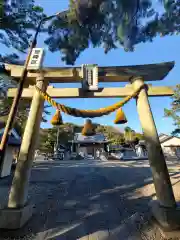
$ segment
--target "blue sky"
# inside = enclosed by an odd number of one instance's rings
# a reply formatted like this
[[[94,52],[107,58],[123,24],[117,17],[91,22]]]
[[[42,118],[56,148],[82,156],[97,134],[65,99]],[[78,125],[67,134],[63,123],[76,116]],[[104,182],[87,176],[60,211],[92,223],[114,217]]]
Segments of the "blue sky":
[[[162,38],[157,37],[153,43],[143,43],[137,46],[133,53],[124,52],[122,48],[110,52],[106,55],[101,47],[96,49],[90,48],[83,53],[81,55],[76,62],[76,65],[80,65],[84,63],[95,63],[100,66],[127,65],[146,64],[157,63],[167,61],[175,61],[175,67],[163,81],[151,82],[154,86],[166,85],[164,86],[172,86],[180,83],[180,61],[179,54],[180,56],[180,40],[179,36],[171,36]],[[150,102],[157,128],[159,133],[171,133],[174,127],[172,120],[168,118],[164,118],[164,108],[169,108],[172,100],[168,97],[161,97],[156,98],[150,98]],[[59,99],[58,102],[74,107],[84,109],[95,109],[109,105],[110,105],[118,101],[120,99]],[[36,3],[44,7],[44,10],[47,15],[55,14],[53,13],[67,9],[68,5],[68,0],[36,0]],[[123,109],[127,117],[128,121],[127,125],[139,132],[141,132],[141,128],[136,109],[135,101],[131,100]],[[45,35],[41,34],[38,40],[38,46],[46,48],[46,54],[44,62],[44,66],[66,66],[64,62],[61,61],[61,57],[59,52],[53,53],[49,52],[43,42],[45,38]],[[95,118],[94,122],[106,125],[113,125],[113,121],[115,117],[115,113],[114,113],[107,116],[99,118]],[[63,118],[64,122],[73,122],[79,124],[83,124],[85,119],[70,117],[63,114]],[[103,87],[120,87],[125,85],[128,83],[118,83],[114,84],[104,84]],[[64,86],[79,87],[79,84],[67,84]],[[51,127],[49,122],[41,125],[43,127]],[[125,125],[116,125],[119,129],[123,129]],[[9,52],[9,50],[4,47],[0,51]],[[48,120],[50,120],[52,116],[48,116]],[[55,110],[51,109],[53,115]]]

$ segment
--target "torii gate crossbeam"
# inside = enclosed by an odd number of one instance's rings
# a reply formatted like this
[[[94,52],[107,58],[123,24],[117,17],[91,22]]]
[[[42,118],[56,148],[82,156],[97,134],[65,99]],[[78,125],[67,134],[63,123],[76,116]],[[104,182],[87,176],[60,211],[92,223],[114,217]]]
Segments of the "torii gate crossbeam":
[[[48,95],[53,98],[116,98],[125,97],[130,95],[134,92],[132,86],[128,86],[119,88],[99,88],[98,91],[90,92],[85,92],[80,88],[54,88],[50,86],[47,89],[47,91]],[[147,92],[149,97],[155,97],[172,96],[174,93],[173,87],[164,86],[160,86],[156,87],[148,86],[148,92]],[[35,91],[34,87],[29,86],[31,87],[23,89],[22,98],[29,99],[33,97]],[[16,94],[17,89],[9,89],[8,92],[8,96],[9,98],[13,98]]]

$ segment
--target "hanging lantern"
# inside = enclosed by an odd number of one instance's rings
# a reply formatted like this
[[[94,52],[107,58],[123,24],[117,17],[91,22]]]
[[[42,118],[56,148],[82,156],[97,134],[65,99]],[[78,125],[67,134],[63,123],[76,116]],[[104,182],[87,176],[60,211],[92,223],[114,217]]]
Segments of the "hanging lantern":
[[[87,136],[92,136],[96,134],[95,129],[93,125],[91,120],[89,119],[87,119],[85,124],[82,130],[82,135]]]
[[[61,117],[61,112],[58,110],[56,110],[56,112],[51,121],[51,124],[55,126],[62,125],[63,124],[62,115]]]
[[[123,124],[127,123],[127,120],[125,115],[122,109],[123,108],[119,108],[117,111],[115,121],[114,119],[114,124]]]

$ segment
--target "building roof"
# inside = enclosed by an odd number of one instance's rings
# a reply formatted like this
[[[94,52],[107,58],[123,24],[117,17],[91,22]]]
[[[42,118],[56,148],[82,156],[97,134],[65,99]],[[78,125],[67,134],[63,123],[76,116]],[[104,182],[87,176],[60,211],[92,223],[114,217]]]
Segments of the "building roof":
[[[173,138],[180,139],[179,137],[176,136],[168,135],[167,134],[161,134],[159,135],[159,139],[161,144]],[[168,145],[168,146],[172,146],[172,145]],[[177,146],[179,146],[178,143]],[[174,144],[173,145],[174,145]],[[175,144],[176,145],[176,144]]]
[[[74,137],[74,138],[73,142],[76,143],[82,144],[89,143],[99,143],[99,144],[103,143],[107,143],[109,142],[104,135],[105,134],[99,133],[95,134],[97,135],[89,136],[85,136],[80,133],[76,133]]]
[[[76,133],[74,139],[74,140],[81,141],[91,141],[89,142],[96,141],[102,141],[106,140],[106,136],[105,138],[104,134],[100,133],[96,133],[95,135],[91,136],[85,136],[81,134],[83,133]]]
[[[170,145],[166,145],[163,147],[180,147],[180,144],[168,144]]]
[[[4,117],[0,117],[0,131],[1,133],[4,128],[5,128],[8,116],[2,116]],[[21,126],[17,123],[19,122],[15,122],[13,126],[13,130],[15,130],[19,136],[20,138],[21,136]]]
[[[15,146],[20,146],[21,144],[21,138],[17,132],[15,128],[13,128],[10,133],[8,140],[8,145]],[[0,141],[1,141],[3,134],[5,126],[5,122],[1,122],[0,120]]]
[[[161,134],[160,133],[159,138],[161,144],[169,140],[175,136],[171,136],[166,134]]]
[[[161,133],[160,132],[159,137],[166,135],[168,134]]]
[[[144,140],[139,140],[139,143],[137,144],[142,145],[146,145],[146,141]]]
[[[82,145],[80,144],[85,145],[93,145],[97,144],[110,143],[110,141],[106,141],[108,140],[104,141],[98,141],[94,142],[84,141],[68,141],[70,142],[77,143],[75,144],[79,144]]]
[[[16,139],[15,137],[10,135],[8,139],[8,145],[13,146],[20,146],[21,144],[21,140],[20,139]],[[0,134],[0,141],[2,138],[2,134]]]

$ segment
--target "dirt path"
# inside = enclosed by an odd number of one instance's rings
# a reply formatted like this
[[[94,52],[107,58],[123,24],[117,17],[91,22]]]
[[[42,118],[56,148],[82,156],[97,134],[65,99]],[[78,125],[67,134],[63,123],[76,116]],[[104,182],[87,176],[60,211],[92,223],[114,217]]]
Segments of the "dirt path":
[[[49,239],[72,240],[79,239],[83,240],[102,239],[123,240],[132,239],[162,239],[156,228],[148,224],[148,203],[155,195],[151,172],[147,161],[135,162],[136,161],[126,162],[98,162],[94,161],[82,162],[72,162],[50,162],[36,163],[33,168],[32,173],[29,191],[29,198],[31,202],[35,203],[35,212],[33,217],[24,228],[17,231],[4,231],[0,230],[0,240],[11,239]],[[180,200],[179,190],[180,188],[180,173],[179,175],[180,165],[168,162],[168,165],[175,194],[177,200]],[[1,193],[1,208],[6,203],[8,188],[11,182],[11,178],[0,181]]]

